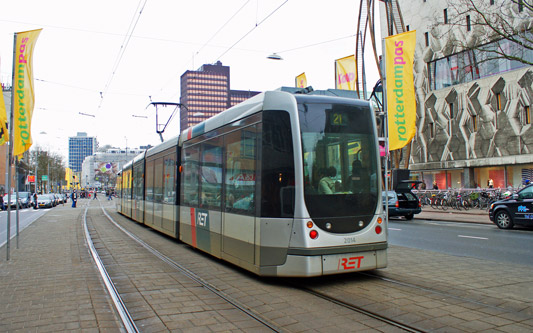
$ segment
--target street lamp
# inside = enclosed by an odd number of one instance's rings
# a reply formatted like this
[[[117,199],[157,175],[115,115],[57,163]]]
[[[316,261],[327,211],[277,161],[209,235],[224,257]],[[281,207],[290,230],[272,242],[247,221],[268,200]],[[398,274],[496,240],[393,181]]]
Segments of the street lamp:
[[[283,60],[283,58],[279,55],[276,53],[274,53],[272,54],[268,56],[267,55],[267,59],[276,60]]]

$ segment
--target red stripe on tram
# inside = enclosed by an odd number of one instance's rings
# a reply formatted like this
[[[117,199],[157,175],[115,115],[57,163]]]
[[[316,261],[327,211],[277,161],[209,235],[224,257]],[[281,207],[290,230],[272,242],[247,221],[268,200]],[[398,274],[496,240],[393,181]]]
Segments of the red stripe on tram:
[[[191,232],[192,246],[196,248],[197,246],[196,224],[195,215],[195,210],[194,208],[190,208],[191,226]]]

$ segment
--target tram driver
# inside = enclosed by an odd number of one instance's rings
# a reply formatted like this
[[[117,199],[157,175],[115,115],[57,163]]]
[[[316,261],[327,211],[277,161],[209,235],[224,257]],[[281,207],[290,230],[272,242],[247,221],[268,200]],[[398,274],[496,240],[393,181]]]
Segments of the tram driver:
[[[333,179],[336,175],[337,171],[336,171],[335,167],[331,166],[332,167],[322,169],[319,173],[320,180],[318,186],[318,194],[333,194],[337,191],[340,184],[337,180],[337,182]]]

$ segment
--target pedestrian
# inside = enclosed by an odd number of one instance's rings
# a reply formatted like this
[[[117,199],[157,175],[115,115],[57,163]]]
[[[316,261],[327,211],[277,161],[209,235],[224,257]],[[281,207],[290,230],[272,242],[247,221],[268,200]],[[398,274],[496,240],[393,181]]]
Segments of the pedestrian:
[[[72,203],[72,208],[76,208],[77,199],[78,197],[76,191],[77,190],[74,190],[71,195]]]
[[[4,195],[2,193],[2,196],[0,196],[0,206],[1,210],[5,210],[5,206],[3,198]]]
[[[433,184],[433,188],[434,190],[438,190],[439,189],[436,181],[434,181]]]
[[[36,192],[35,191],[32,197],[33,199],[33,203],[34,209],[38,209],[38,197]]]
[[[491,177],[488,181],[488,186],[489,188],[493,188],[494,186],[494,182],[492,178]]]
[[[92,199],[96,200],[97,198],[97,192],[95,189],[94,194],[94,198]]]

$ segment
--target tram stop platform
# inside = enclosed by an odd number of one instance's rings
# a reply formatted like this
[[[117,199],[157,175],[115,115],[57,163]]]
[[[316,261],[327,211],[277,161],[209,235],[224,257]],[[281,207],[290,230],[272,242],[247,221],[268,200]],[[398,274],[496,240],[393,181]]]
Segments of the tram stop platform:
[[[50,210],[20,232],[18,249],[14,237],[10,243],[10,259],[6,261],[6,244],[0,247],[0,332],[27,331],[49,332],[90,330],[95,331],[125,331],[122,326],[87,248],[82,225],[83,215],[88,199],[79,199],[77,208],[72,208],[70,203],[58,206]],[[487,212],[470,210],[466,212],[440,211],[425,208],[421,214],[416,215],[416,219],[422,219],[482,223],[490,223]],[[6,212],[0,212],[0,228],[6,229]],[[105,207],[112,209],[114,203],[106,202]],[[14,228],[14,215],[12,212],[11,228]],[[28,215],[33,212],[23,212]],[[0,245],[5,241],[0,239]]]

